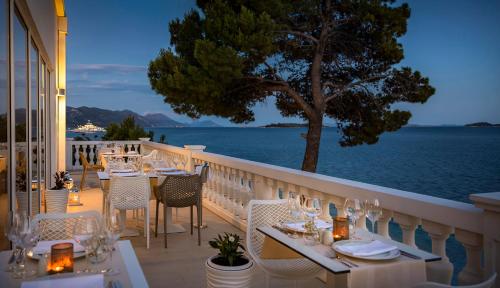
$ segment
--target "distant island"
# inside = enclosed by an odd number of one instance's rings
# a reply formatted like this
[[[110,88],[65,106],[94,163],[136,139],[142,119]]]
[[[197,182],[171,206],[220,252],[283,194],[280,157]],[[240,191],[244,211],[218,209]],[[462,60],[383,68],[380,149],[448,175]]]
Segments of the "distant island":
[[[112,123],[121,123],[126,117],[131,116],[135,117],[135,122],[140,126],[144,128],[174,128],[197,127],[222,127],[214,122],[209,120],[201,121],[194,121],[191,123],[184,123],[176,121],[161,113],[151,113],[142,115],[130,110],[110,110],[93,107],[81,106],[83,107],[75,107],[67,106],[66,113],[67,124],[68,128],[75,128],[88,122],[89,121],[98,126],[105,127]]]
[[[486,122],[475,122],[477,123],[472,123],[464,125],[467,127],[500,127],[500,124],[494,124]]]
[[[299,128],[308,127],[308,124],[306,123],[273,123],[262,126],[260,126],[258,127],[265,128]],[[323,125],[323,127],[330,127],[332,126]]]

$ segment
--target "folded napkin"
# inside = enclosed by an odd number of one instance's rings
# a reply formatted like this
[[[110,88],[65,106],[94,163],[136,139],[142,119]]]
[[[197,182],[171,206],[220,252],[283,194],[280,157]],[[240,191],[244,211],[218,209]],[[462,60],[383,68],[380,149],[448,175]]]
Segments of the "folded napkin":
[[[306,222],[304,221],[300,221],[298,222],[294,222],[284,223],[284,226],[289,229],[295,230],[300,232],[304,232],[305,230],[304,226]],[[315,225],[318,229],[327,229],[332,227],[333,226],[332,224],[320,219],[318,219],[314,221]]]
[[[104,278],[103,274],[96,274],[94,275],[89,275],[73,277],[63,277],[59,278],[59,275],[50,279],[30,281],[21,283],[21,288],[64,288],[68,287],[75,288],[104,288]]]
[[[161,172],[161,175],[185,175],[188,173],[185,171],[173,171],[169,172]]]
[[[127,177],[139,176],[140,174],[140,172],[127,172],[125,173],[113,173],[112,176]]]
[[[363,257],[376,255],[399,249],[397,247],[389,244],[384,243],[378,240],[375,240],[368,243],[364,243],[362,242],[358,244],[346,245],[341,245],[335,246],[339,251],[355,256],[359,256]]]
[[[160,168],[156,168],[153,170],[160,172],[166,172],[177,171],[177,168],[171,167],[158,167]]]
[[[68,239],[64,240],[57,240],[43,241],[39,241],[35,247],[33,249],[33,253],[36,254],[43,254],[51,251],[51,246],[55,244],[62,243],[72,243],[74,252],[81,252],[85,251],[84,247],[77,243],[72,239]]]
[[[130,169],[110,169],[110,172],[113,173],[125,173],[134,172],[134,170],[129,168]]]

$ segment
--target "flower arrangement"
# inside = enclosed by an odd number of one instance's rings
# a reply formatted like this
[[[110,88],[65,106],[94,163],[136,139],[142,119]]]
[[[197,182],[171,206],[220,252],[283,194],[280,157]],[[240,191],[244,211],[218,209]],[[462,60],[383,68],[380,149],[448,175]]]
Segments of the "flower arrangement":
[[[218,257],[213,260],[215,264],[226,266],[236,266],[243,265],[248,263],[248,259],[243,256],[245,249],[241,243],[240,244],[241,238],[236,234],[224,233],[224,237],[220,235],[209,242],[210,246],[215,249],[219,249]]]

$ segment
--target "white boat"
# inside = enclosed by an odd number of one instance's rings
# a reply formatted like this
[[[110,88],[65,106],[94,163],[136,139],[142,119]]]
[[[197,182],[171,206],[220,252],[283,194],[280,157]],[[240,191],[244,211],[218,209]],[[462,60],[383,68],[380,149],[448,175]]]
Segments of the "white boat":
[[[83,125],[79,125],[77,128],[69,130],[69,131],[73,132],[82,133],[86,133],[105,132],[106,130],[107,129],[94,125],[89,119],[87,123]]]

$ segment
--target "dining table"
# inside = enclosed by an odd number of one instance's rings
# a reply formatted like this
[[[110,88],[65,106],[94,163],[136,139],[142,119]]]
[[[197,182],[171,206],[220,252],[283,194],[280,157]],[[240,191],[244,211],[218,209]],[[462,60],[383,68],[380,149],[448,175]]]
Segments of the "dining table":
[[[158,187],[168,175],[190,175],[190,173],[183,170],[177,170],[170,172],[164,172],[158,173],[154,171],[150,171],[143,173],[138,171],[138,174],[143,174],[148,176],[150,181],[151,192],[151,200],[155,200],[158,195]],[[105,206],[105,202],[106,196],[109,191],[110,180],[113,175],[106,171],[99,171],[97,172],[100,182],[101,188],[103,192],[103,207]],[[187,231],[182,225],[172,222],[172,207],[167,207],[167,226],[168,234],[175,233],[182,233]],[[139,234],[129,230],[124,234],[127,236],[138,236]],[[159,216],[161,220],[163,217],[163,213],[161,209],[163,209],[163,205],[160,205]],[[158,225],[158,233],[163,233],[163,225]],[[154,221],[150,221],[150,223],[154,223]],[[134,173],[129,175],[135,175]],[[150,211],[154,211],[152,208]],[[154,215],[153,213],[150,214]]]
[[[327,287],[348,287],[352,288],[365,287],[410,287],[415,284],[426,281],[426,268],[425,263],[441,260],[441,257],[414,247],[405,244],[370,232],[364,229],[355,229],[356,240],[372,241],[377,240],[385,244],[396,246],[400,253],[398,257],[390,260],[375,261],[346,256],[344,253],[339,253],[332,249],[332,245],[325,245],[321,243],[317,243],[314,245],[306,245],[305,240],[301,237],[296,238],[290,237],[288,232],[276,226],[263,226],[256,229],[272,242],[278,242],[281,248],[289,249],[299,257],[304,257],[315,263],[325,269],[327,273]]]
[[[114,283],[118,287],[126,288],[131,287],[149,287],[146,279],[130,241],[128,240],[121,240],[116,242],[115,249],[113,253],[113,258],[108,256],[104,262],[97,264],[88,264],[85,257],[74,259],[74,272],[62,273],[50,275],[39,275],[29,276],[24,279],[15,279],[11,272],[7,272],[8,261],[12,254],[12,251],[4,251],[0,252],[0,286],[16,288],[19,287],[75,287],[111,287],[109,283]],[[25,261],[27,269],[37,271],[38,261],[29,258]],[[101,273],[112,267],[112,268],[120,271],[120,273],[112,275]],[[85,285],[85,281],[90,281],[91,278],[94,286]],[[90,268],[93,272],[83,272],[86,268]],[[97,279],[98,285],[95,285]]]

